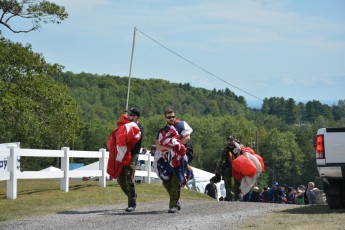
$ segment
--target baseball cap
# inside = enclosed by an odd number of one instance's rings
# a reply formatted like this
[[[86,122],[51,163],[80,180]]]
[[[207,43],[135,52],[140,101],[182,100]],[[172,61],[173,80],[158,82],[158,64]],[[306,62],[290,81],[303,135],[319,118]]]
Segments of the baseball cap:
[[[134,115],[140,117],[140,112],[138,108],[134,107],[133,107],[128,111],[128,115]]]

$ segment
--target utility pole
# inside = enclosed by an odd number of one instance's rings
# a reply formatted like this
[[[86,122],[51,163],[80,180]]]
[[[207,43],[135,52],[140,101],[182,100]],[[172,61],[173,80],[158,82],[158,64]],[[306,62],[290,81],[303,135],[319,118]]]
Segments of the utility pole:
[[[258,132],[256,129],[256,137],[255,144],[256,142],[255,149],[255,153],[258,154],[259,154],[258,151]]]
[[[132,49],[131,55],[130,66],[128,80],[128,88],[127,92],[126,107],[126,112],[128,109],[129,96],[130,92],[130,85],[131,77],[132,65],[134,53],[135,43],[136,30],[137,30],[135,26],[134,28],[134,32],[133,36]]]

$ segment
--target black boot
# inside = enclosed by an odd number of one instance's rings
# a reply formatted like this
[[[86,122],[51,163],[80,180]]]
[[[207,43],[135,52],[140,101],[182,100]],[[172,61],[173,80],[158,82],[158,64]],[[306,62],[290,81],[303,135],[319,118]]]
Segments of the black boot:
[[[134,212],[136,207],[136,202],[137,194],[135,192],[135,188],[134,186],[130,188],[130,194],[128,198],[128,206],[125,211],[128,212]]]

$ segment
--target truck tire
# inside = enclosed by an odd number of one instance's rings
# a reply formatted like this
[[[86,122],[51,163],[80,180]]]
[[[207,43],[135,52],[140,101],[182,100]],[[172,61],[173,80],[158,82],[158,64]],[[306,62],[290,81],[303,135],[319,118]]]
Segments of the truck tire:
[[[329,184],[324,182],[323,181],[324,191],[326,195],[328,206],[332,209],[341,209],[345,208],[344,202],[342,198],[342,193],[343,195],[342,189],[343,191],[341,180],[340,182],[336,181],[329,181]]]

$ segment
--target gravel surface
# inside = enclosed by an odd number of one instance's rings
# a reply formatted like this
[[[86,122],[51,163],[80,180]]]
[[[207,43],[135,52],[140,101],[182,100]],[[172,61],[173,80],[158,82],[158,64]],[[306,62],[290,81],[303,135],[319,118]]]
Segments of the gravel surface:
[[[0,229],[3,230],[11,229],[15,230],[30,229],[69,229],[73,230],[118,229],[192,229],[196,229],[200,230],[205,229],[209,230],[222,229],[239,229],[238,225],[243,222],[246,218],[251,218],[272,211],[286,209],[287,205],[246,202],[220,202],[212,201],[181,201],[182,208],[179,212],[172,214],[167,212],[168,206],[167,202],[151,203],[139,203],[134,213],[126,213],[124,205],[102,206],[66,211],[53,214],[16,221],[0,222]]]

